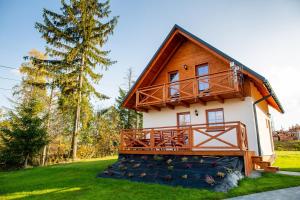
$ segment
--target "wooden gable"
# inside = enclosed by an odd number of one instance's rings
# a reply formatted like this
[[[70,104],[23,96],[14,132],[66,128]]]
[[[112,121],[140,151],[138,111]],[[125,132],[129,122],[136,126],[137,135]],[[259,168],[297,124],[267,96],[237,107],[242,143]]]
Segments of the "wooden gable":
[[[175,70],[179,71],[179,79],[181,80],[195,77],[196,73],[195,66],[206,63],[209,65],[209,73],[214,73],[230,69],[230,62],[234,62],[241,67],[245,77],[253,82],[263,96],[271,93],[265,84],[265,80],[262,80],[261,76],[227,55],[200,39],[186,31],[179,26],[175,25],[163,43],[153,57],[134,85],[129,92],[122,105],[127,108],[135,109],[136,98],[135,94],[138,88],[148,87],[149,86],[163,84],[168,82],[168,73]],[[275,94],[272,98],[267,99],[267,103],[279,111],[284,112]],[[187,69],[184,69],[183,65],[187,65]]]
[[[188,40],[183,42],[178,49],[172,56],[166,65],[162,67],[161,71],[159,71],[153,79],[152,85],[163,84],[168,82],[168,76],[169,72],[175,71],[179,71],[179,80],[182,80],[192,78],[196,76],[196,66],[203,64],[208,64],[209,68],[209,74],[214,73],[226,70],[229,70],[229,63],[227,63],[206,50],[200,46]],[[184,65],[186,65],[187,69],[184,68]]]

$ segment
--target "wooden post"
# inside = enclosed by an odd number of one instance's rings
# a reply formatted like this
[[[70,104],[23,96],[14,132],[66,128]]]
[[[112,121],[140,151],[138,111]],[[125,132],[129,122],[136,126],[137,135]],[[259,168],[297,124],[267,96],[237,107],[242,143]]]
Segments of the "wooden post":
[[[248,150],[248,140],[247,133],[247,129],[245,124],[242,124],[242,125],[244,129],[244,138],[245,150]]]
[[[155,144],[153,143],[155,143],[154,136],[154,129],[151,129],[150,134],[150,147],[152,151],[153,149]]]
[[[139,102],[139,91],[137,89],[136,96],[136,108],[138,106]]]
[[[197,78],[196,76],[193,80],[193,86],[192,91],[193,89],[193,95],[196,100],[197,98],[196,86],[195,86],[197,82]]]
[[[124,146],[123,141],[124,143],[123,135],[124,137],[123,132],[123,130],[121,130],[120,135],[121,139],[120,137],[120,150],[124,150]]]
[[[166,102],[166,84],[164,82],[163,87],[163,102]]]
[[[238,135],[237,139],[238,137],[238,145],[241,151],[242,150],[243,150],[242,138],[241,131],[241,124],[239,121],[238,124],[236,126],[236,131]]]
[[[193,144],[193,135],[192,126],[189,126],[188,133],[188,139],[189,145],[189,149],[192,150]]]

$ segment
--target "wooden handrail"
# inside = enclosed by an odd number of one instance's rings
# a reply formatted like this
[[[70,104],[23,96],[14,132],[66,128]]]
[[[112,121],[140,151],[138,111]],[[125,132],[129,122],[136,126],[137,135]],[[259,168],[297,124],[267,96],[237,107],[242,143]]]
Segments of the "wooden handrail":
[[[203,123],[204,124],[197,124],[189,125],[173,126],[167,126],[153,127],[149,128],[133,129],[121,129],[124,131],[129,130],[133,131],[131,130],[140,130],[138,131],[142,130],[159,129],[172,128],[176,129],[177,128],[187,128],[191,126],[203,126],[207,127],[207,125],[216,125],[221,123]],[[221,124],[235,124],[240,123],[245,126],[242,122],[238,121],[226,121],[228,122],[224,122]]]
[[[143,106],[156,105],[154,104],[173,102],[174,99],[180,100],[184,100],[192,98],[196,98],[202,96],[207,96],[208,93],[212,95],[217,95],[228,92],[241,91],[241,79],[238,74],[237,79],[235,79],[235,73],[232,69],[219,72],[201,76],[197,76],[190,78],[174,82],[170,82],[139,88],[136,93],[136,107]],[[206,84],[210,87],[202,92],[198,90],[199,84]],[[174,91],[175,96],[170,95],[168,91]],[[239,75],[242,72],[238,71],[237,72]]]
[[[169,84],[176,83],[189,80],[197,78],[212,77],[215,75],[222,74],[229,74],[229,72],[232,72],[233,74],[233,70],[226,70],[222,71],[214,73],[204,75],[200,76],[196,76],[189,78],[185,79],[172,82],[168,82],[160,84],[153,85],[149,86],[145,86],[145,87],[138,88],[138,90],[142,90],[150,88],[153,88]],[[239,70],[238,73],[241,73]]]
[[[248,144],[246,126],[242,123],[238,121],[233,122],[226,122],[222,123],[222,126],[215,127],[212,125],[219,125],[220,123],[201,124],[197,124],[182,126],[173,126],[139,129],[127,129],[121,131],[121,142],[120,149],[123,150],[153,150],[166,151],[183,149],[191,151],[195,150],[208,149],[231,149],[248,150]],[[237,142],[229,140],[224,137],[220,138],[225,134],[236,134]],[[219,142],[219,145],[211,146],[213,145],[206,145],[210,142],[215,140]],[[201,138],[201,136],[205,136],[206,139]],[[210,134],[213,132],[215,134]]]

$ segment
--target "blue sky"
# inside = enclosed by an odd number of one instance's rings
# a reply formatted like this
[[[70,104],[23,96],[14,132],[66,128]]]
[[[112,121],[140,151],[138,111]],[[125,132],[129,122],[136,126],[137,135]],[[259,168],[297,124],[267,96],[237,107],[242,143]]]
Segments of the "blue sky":
[[[94,101],[95,108],[102,108],[111,105],[118,94],[118,87],[124,86],[124,76],[129,67],[133,68],[136,77],[141,73],[174,24],[177,24],[233,57],[268,78],[287,112],[283,116],[273,111],[276,128],[285,127],[295,123],[300,123],[300,90],[299,86],[300,62],[300,1],[293,0],[277,1],[246,1],[228,0],[224,1],[212,0],[207,1],[193,0],[153,0],[149,1],[133,0],[111,0],[112,15],[119,15],[120,19],[114,34],[104,48],[111,50],[110,57],[118,62],[104,73],[104,79],[95,87],[112,98],[107,101]],[[60,0],[0,0],[0,65],[19,67],[28,51],[34,48],[43,52],[45,44],[40,35],[34,28],[34,23],[42,20],[42,8],[46,8],[57,11],[60,6]],[[0,90],[0,106],[11,107],[7,98],[11,97],[11,91]],[[21,79],[16,70],[0,69],[0,77]],[[0,88],[12,88],[17,81],[0,79]]]

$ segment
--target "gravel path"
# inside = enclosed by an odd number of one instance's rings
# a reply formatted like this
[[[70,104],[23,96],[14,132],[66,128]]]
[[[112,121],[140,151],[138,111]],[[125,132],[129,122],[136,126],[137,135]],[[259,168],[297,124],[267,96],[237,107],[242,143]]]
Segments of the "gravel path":
[[[282,189],[271,191],[258,193],[242,196],[231,198],[227,200],[300,200],[300,187],[292,187],[290,188]]]
[[[296,172],[286,171],[279,171],[276,173],[281,174],[295,176],[300,176],[300,172]]]
[[[290,188],[282,189],[264,192],[247,195],[236,197],[228,199],[229,200],[300,200],[300,187],[292,187]],[[300,172],[280,171],[279,170],[278,174],[281,174],[295,176],[300,176]]]

